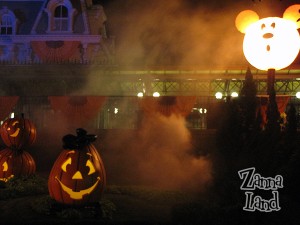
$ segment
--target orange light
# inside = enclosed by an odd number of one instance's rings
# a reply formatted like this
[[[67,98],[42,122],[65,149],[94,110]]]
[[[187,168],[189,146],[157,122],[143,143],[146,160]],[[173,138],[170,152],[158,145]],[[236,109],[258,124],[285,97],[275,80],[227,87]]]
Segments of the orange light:
[[[297,30],[297,25],[295,22],[285,19],[277,17],[267,17],[269,18],[264,18],[252,24],[248,27],[244,38],[243,47],[244,54],[249,63],[255,67],[261,70],[265,70],[272,69],[279,70],[284,68],[290,65],[294,61],[297,56],[299,52],[300,46],[300,39],[299,34]]]
[[[251,10],[245,10],[241,12],[240,12],[236,18],[235,23],[235,24],[237,28],[240,32],[245,33],[247,28],[250,27],[248,26],[259,20],[259,17],[257,13]]]

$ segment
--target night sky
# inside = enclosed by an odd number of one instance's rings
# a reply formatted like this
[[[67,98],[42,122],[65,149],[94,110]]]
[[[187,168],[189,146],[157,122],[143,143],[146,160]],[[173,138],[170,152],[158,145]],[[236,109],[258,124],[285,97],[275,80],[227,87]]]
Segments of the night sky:
[[[235,19],[239,12],[246,9],[254,10],[260,17],[273,16],[277,16],[281,17],[285,9],[289,6],[296,3],[298,1],[288,0],[241,1],[231,0],[222,1],[212,0],[164,0],[166,1],[158,0],[146,1],[136,0],[97,0],[104,8],[107,17],[106,26],[108,35],[115,37],[117,61],[120,65],[146,67],[160,66],[185,67],[203,67],[207,69],[212,68],[244,68],[249,65],[244,58],[242,51],[243,34],[238,31],[235,26]]]

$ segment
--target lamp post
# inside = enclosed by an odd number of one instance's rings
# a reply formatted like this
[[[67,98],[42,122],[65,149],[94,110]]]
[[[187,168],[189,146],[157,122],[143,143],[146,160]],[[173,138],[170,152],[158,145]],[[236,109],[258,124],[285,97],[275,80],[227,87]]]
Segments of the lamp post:
[[[275,71],[285,68],[292,64],[299,52],[300,46],[300,37],[297,30],[300,26],[299,16],[300,17],[299,9],[300,11],[300,5],[295,5],[288,7],[284,13],[283,18],[275,17],[270,17],[259,19],[259,16],[253,10],[247,10],[240,12],[236,19],[236,26],[238,30],[245,34],[243,45],[243,50],[245,57],[249,63],[257,69],[267,71],[267,93],[269,97],[268,112],[270,116],[274,110],[278,112],[276,101],[276,95],[274,86],[275,80]],[[274,119],[276,118],[268,118],[271,124]]]

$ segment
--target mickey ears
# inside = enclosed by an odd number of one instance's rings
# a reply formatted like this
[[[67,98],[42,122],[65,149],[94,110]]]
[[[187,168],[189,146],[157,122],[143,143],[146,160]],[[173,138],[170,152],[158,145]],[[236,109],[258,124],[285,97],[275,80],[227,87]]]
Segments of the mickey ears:
[[[237,28],[241,33],[245,33],[248,26],[255,22],[259,20],[259,17],[257,13],[251,10],[245,10],[241,12],[240,12],[236,18],[235,23],[235,24]]]
[[[259,20],[259,17],[257,13],[251,10],[245,10],[241,12],[240,12],[236,18],[235,23],[235,24],[237,28],[240,32],[245,33],[248,26],[253,23]],[[296,4],[291,6],[286,9],[283,15],[283,18],[293,21],[296,23],[298,28],[300,28],[300,4]]]
[[[300,4],[294,4],[296,5],[289,6],[285,11],[283,15],[283,18],[294,21],[297,25],[297,28],[300,28]]]

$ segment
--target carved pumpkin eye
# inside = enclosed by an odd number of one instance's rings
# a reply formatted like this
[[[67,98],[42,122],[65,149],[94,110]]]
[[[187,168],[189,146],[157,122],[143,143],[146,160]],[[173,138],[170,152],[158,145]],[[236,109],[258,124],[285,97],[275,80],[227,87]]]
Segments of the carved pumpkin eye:
[[[7,162],[5,162],[1,165],[3,166],[3,171],[8,171],[8,166]]]
[[[90,168],[89,169],[88,175],[90,175],[96,172],[95,168],[92,162],[88,159],[86,163],[86,166]],[[61,168],[64,172],[67,172],[67,166],[72,164],[72,160],[70,156],[62,165]]]
[[[93,164],[90,160],[87,160],[86,165],[86,166],[90,168],[89,169],[88,175],[90,175],[96,172],[95,168]]]
[[[72,163],[72,160],[73,159],[69,158],[62,164],[61,169],[65,172],[67,172],[66,168],[67,166],[68,165]]]
[[[15,125],[20,123],[18,122],[20,121],[14,121],[12,124],[13,127],[17,126]],[[11,130],[11,127],[8,127],[7,130]]]

